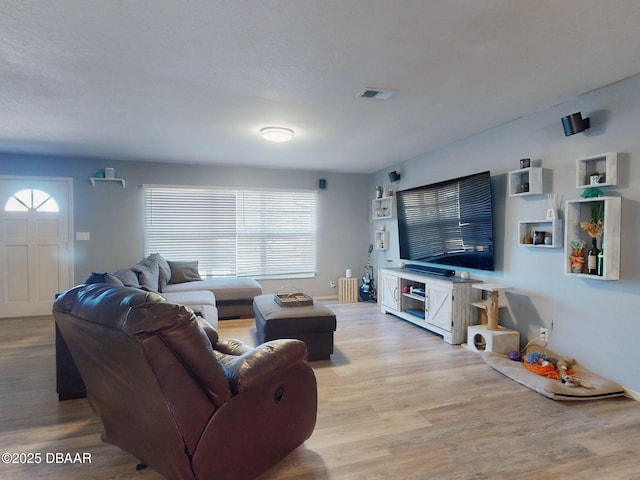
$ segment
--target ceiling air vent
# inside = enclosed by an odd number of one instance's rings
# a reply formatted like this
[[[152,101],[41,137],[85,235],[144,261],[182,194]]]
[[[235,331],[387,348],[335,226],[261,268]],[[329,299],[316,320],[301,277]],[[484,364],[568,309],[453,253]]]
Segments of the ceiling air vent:
[[[391,98],[396,92],[395,90],[384,89],[372,88],[366,88],[360,92],[358,96],[364,98],[372,98],[384,100]]]

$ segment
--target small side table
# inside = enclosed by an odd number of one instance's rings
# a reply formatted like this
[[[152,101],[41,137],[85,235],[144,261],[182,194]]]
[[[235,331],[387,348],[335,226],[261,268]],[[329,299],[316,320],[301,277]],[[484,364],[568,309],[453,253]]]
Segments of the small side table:
[[[490,330],[487,325],[474,325],[468,327],[467,336],[467,347],[471,350],[477,352],[485,351],[503,354],[507,354],[512,351],[519,350],[520,335],[518,331],[499,326],[497,330]]]
[[[358,303],[358,279],[354,277],[344,277],[339,279],[339,283],[338,296],[340,302],[353,303]]]

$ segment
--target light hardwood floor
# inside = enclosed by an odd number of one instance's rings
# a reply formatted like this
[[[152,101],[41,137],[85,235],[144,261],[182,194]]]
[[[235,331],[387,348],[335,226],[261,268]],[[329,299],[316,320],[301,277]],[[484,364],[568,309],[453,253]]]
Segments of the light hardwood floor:
[[[379,311],[375,304],[330,304],[337,314],[336,351],[329,361],[313,362],[319,389],[318,422],[312,438],[264,475],[259,480],[322,479],[551,479],[640,479],[640,403],[627,398],[587,402],[562,403],[549,400],[493,371],[474,352],[444,343],[441,338]],[[151,469],[135,472],[136,458],[100,441],[101,426],[85,400],[56,401],[52,317],[0,320],[0,452],[42,453],[42,462],[36,465],[0,464],[0,479],[129,479],[148,480],[162,478]],[[252,319],[221,321],[220,332],[223,338],[236,337],[251,343],[256,342]],[[46,453],[90,453],[91,464],[48,464]]]

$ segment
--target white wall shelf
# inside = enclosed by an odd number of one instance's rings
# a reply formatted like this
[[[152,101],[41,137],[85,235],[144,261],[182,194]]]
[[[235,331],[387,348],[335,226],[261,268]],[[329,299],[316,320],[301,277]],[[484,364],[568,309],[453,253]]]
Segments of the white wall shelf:
[[[395,217],[395,197],[390,196],[372,200],[372,218],[375,220],[390,219]]]
[[[509,196],[512,197],[518,196],[537,195],[544,193],[543,176],[543,167],[529,167],[509,172],[508,174],[509,182]]]
[[[518,245],[534,248],[562,248],[562,233],[563,222],[559,219],[552,219],[550,220],[541,220],[519,221],[518,236]],[[551,239],[541,243],[535,243],[534,231],[540,231],[545,232],[545,240],[549,238]],[[527,243],[527,238],[531,238],[531,243]]]
[[[95,187],[96,182],[117,182],[121,184],[122,188],[125,188],[125,180],[121,178],[106,178],[94,177],[90,177],[90,181],[93,187]]]
[[[566,201],[565,215],[566,225],[564,242],[565,264],[565,275],[584,277],[597,280],[618,280],[620,276],[620,244],[621,222],[621,197],[606,197],[592,198]],[[572,273],[570,260],[571,248],[570,242],[576,238],[584,241],[586,251],[591,246],[591,237],[580,227],[580,222],[590,220],[590,209],[592,202],[604,201],[604,231],[597,248],[601,248],[604,244],[604,267],[602,276],[585,273]]]
[[[389,232],[386,230],[377,230],[375,233],[375,246],[377,250],[384,251],[388,250],[389,246]]]
[[[598,187],[615,186],[617,183],[617,164],[618,154],[614,152],[608,152],[576,160],[576,188],[580,189]],[[590,177],[595,171],[602,175],[599,182],[592,184]]]

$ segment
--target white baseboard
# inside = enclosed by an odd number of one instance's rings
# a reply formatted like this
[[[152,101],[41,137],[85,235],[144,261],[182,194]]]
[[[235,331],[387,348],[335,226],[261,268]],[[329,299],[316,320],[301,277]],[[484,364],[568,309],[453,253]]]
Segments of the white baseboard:
[[[625,391],[625,396],[637,401],[640,401],[640,392],[637,392],[624,387],[623,387]]]

